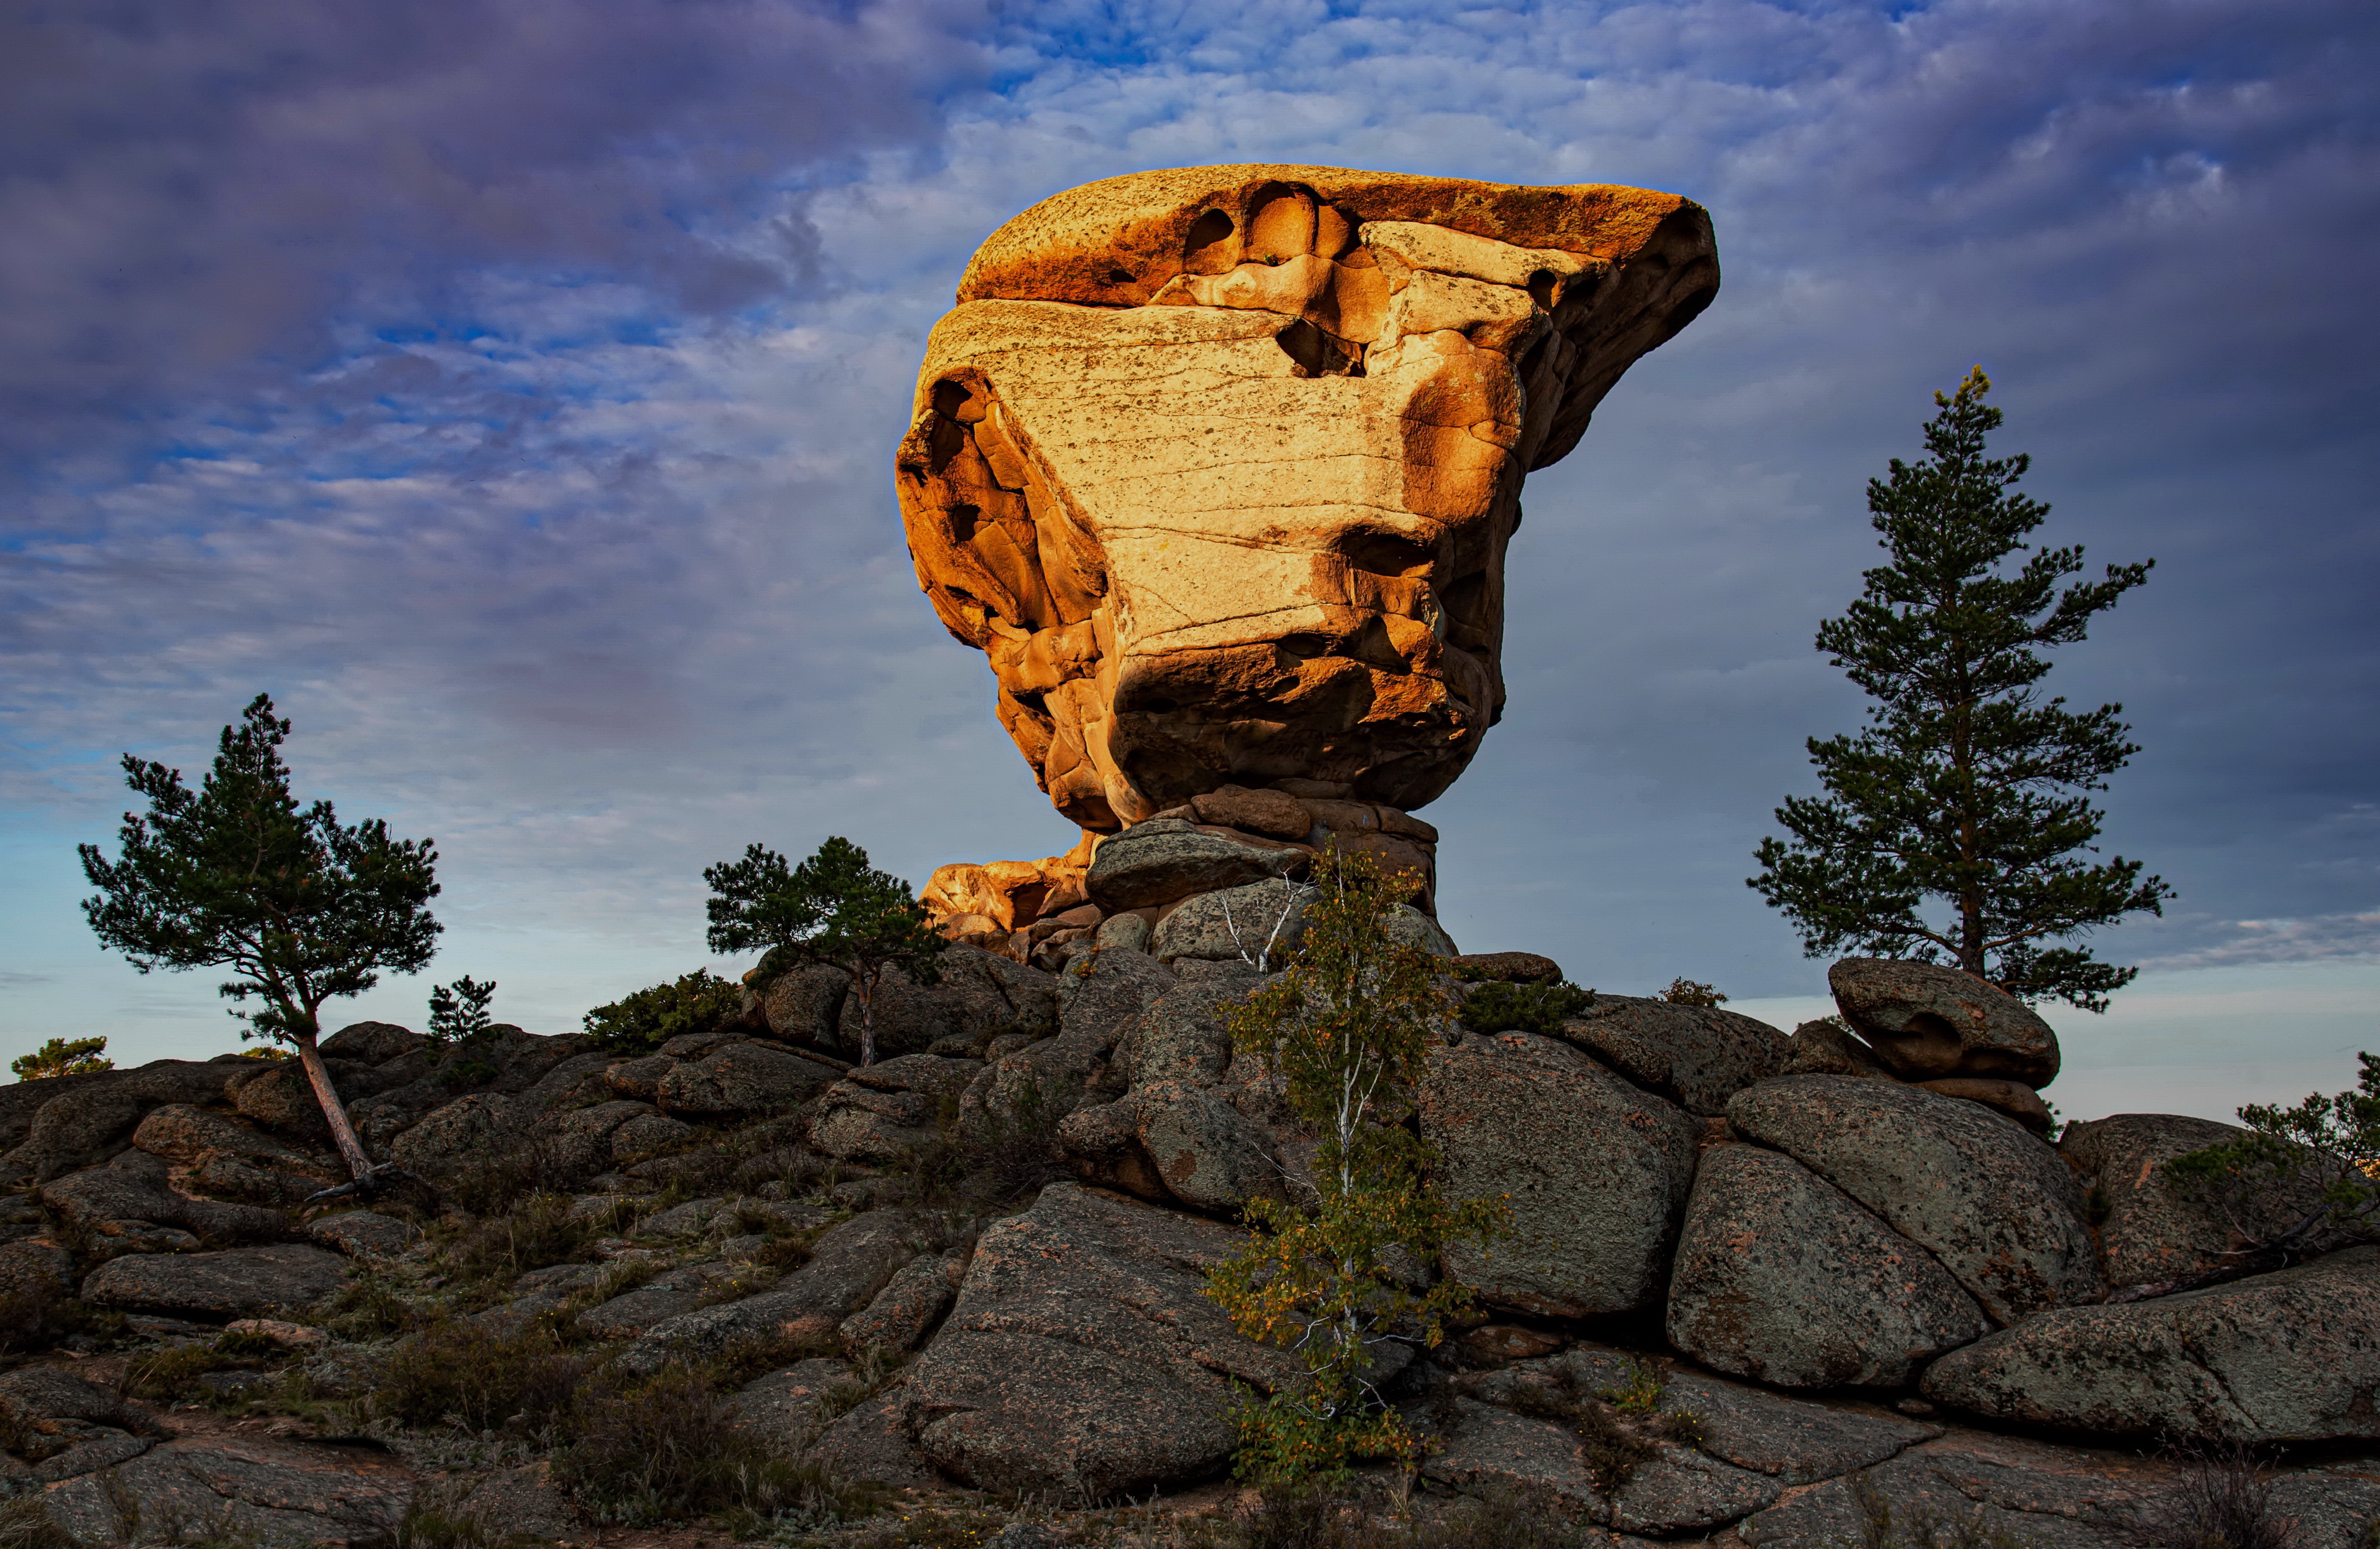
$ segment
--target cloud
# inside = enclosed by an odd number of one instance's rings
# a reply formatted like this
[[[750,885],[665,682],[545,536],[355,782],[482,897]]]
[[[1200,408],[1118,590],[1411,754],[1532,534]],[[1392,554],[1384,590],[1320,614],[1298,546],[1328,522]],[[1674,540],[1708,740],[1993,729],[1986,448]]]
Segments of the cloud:
[[[2367,910],[2300,919],[2242,920],[2224,922],[2215,928],[2230,933],[2230,939],[2188,950],[2151,957],[2143,961],[2143,967],[2166,970],[2344,961],[2380,961],[2380,910]]]
[[[0,446],[24,463],[93,475],[76,454],[115,453],[172,414],[181,394],[264,386],[334,355],[336,325],[447,318],[469,308],[472,277],[491,269],[630,283],[674,316],[718,316],[770,296],[814,273],[818,241],[798,196],[872,148],[931,146],[936,96],[978,72],[973,0],[868,0],[864,3],[623,0],[593,10],[554,0],[424,0],[398,6],[329,9],[291,0],[201,0],[176,5],[117,2],[16,8],[0,27]],[[94,436],[110,420],[125,437]]]
[[[2058,540],[2160,566],[2051,680],[2080,705],[2120,698],[2146,750],[2108,795],[2111,848],[2144,854],[2206,919],[2324,922],[2369,907],[2380,832],[2348,820],[2380,748],[2368,600],[2380,578],[2360,382],[2380,329],[2355,272],[2380,238],[2372,76],[2380,17],[2329,0],[1856,5],[1257,6],[643,5],[582,10],[445,1],[359,21],[263,6],[61,11],[23,36],[0,201],[2,404],[20,460],[0,563],[0,795],[30,844],[101,837],[119,805],[117,750],[191,762],[259,686],[297,719],[300,782],[442,842],[453,969],[546,987],[556,1020],[700,958],[699,867],[758,838],[794,850],[842,831],[912,878],[941,861],[1049,853],[1067,840],[990,717],[988,676],[916,598],[888,485],[917,359],[969,249],[1001,220],[1060,188],[1143,167],[1242,159],[1315,161],[1532,182],[1603,179],[1677,188],[1713,208],[1728,279],[1717,307],[1623,381],[1571,460],[1530,479],[1511,598],[1512,715],[1432,817],[1445,832],[1443,900],[1463,945],[1548,950],[1584,984],[1648,989],[1682,972],[1743,996],[1808,993],[1818,971],[1741,880],[1778,800],[1810,784],[1801,740],[1856,725],[1860,701],[1809,644],[1874,559],[1861,493],[1969,363],[1988,365]],[[2180,918],[2105,933],[2116,962],[2221,949]],[[13,908],[71,916],[71,878]],[[2313,950],[2334,937],[2274,929],[2267,950]]]

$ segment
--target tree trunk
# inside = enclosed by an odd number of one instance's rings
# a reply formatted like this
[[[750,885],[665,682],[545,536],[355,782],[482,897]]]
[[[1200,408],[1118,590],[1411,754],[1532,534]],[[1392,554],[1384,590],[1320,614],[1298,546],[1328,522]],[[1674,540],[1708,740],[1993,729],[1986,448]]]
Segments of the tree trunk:
[[[874,986],[872,975],[854,974],[853,986],[858,995],[862,1010],[862,1046],[860,1065],[865,1068],[875,1063],[876,1039],[872,1018],[872,990]]]
[[[367,1183],[377,1169],[360,1144],[317,1048],[317,1034],[310,1033],[295,1037],[298,1059],[339,1151],[358,1184]]]

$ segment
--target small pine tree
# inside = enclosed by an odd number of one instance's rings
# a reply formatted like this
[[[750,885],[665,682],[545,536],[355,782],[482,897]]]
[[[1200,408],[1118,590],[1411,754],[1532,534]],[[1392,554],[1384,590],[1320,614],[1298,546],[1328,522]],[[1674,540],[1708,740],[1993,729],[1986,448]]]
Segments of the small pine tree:
[[[121,858],[111,863],[95,844],[78,847],[87,877],[101,891],[82,907],[101,942],[124,953],[140,972],[228,967],[234,974],[220,992],[236,1002],[261,1001],[261,1008],[232,1012],[249,1024],[242,1037],[262,1036],[294,1047],[343,1158],[359,1185],[370,1186],[377,1169],[355,1134],[317,1049],[322,1004],[371,988],[382,970],[411,973],[428,965],[440,927],[427,906],[437,894],[432,841],[393,840],[383,819],[342,826],[328,801],[300,809],[277,751],[291,724],[273,716],[270,697],[260,694],[236,727],[225,727],[212,766],[196,793],[184,786],[179,770],[125,756],[128,784],[150,803],[147,815],[126,814],[120,832]]]
[[[788,960],[832,965],[846,972],[861,1010],[863,1066],[875,1062],[874,1001],[884,974],[896,967],[921,985],[940,983],[939,955],[949,943],[932,928],[929,914],[903,879],[870,868],[866,852],[842,837],[830,837],[808,860],[790,868],[783,856],[759,844],[749,845],[743,860],[708,867],[702,875],[715,895],[708,902],[709,946],[720,953],[765,949],[764,967],[783,965]]]
[[[2086,948],[2049,945],[2143,910],[2156,914],[2173,891],[2135,860],[2083,865],[2075,853],[2095,851],[2103,815],[2085,799],[2136,752],[2115,703],[2079,715],[2036,687],[2050,667],[2038,651],[2084,639],[2089,621],[2144,580],[2154,562],[2107,568],[2104,581],[2058,587],[2083,567],[2080,548],[2036,551],[2012,576],[1998,569],[2047,514],[2048,506],[2010,491],[2030,466],[2028,457],[1986,458],[1985,439],[2003,417],[1984,402],[1990,381],[1975,369],[1924,430],[1930,458],[1913,466],[1893,459],[1888,479],[1871,480],[1867,501],[1890,563],[1866,572],[1864,596],[1817,632],[1816,645],[1875,700],[1866,730],[1806,744],[1828,796],[1789,798],[1776,815],[1792,838],[1763,840],[1752,886],[1797,925],[1811,957],[1844,950],[1950,963],[2031,1002],[2055,998],[2096,1011],[2138,969],[2097,962]],[[1922,912],[1927,899],[1948,902],[1948,920]]]
[[[108,1038],[102,1035],[70,1039],[54,1036],[33,1052],[12,1059],[11,1070],[20,1082],[77,1074],[94,1073],[114,1069],[114,1061],[103,1056]]]
[[[1243,1396],[1240,1476],[1274,1483],[1344,1477],[1353,1459],[1369,1455],[1415,1460],[1420,1440],[1370,1384],[1377,1346],[1395,1338],[1434,1347],[1443,1337],[1443,1320],[1470,1305],[1469,1289],[1444,1280],[1417,1289],[1413,1267],[1435,1263],[1449,1243],[1499,1235],[1508,1212],[1501,1202],[1444,1200],[1431,1177],[1435,1153],[1408,1123],[1429,1031],[1453,1009],[1438,980],[1443,962],[1388,936],[1388,919],[1415,885],[1410,873],[1386,878],[1371,856],[1328,852],[1316,864],[1318,900],[1307,907],[1303,940],[1288,969],[1232,1013],[1231,1026],[1237,1055],[1262,1062],[1283,1080],[1291,1110],[1318,1134],[1312,1199],[1295,1203],[1253,1198],[1244,1211],[1257,1234],[1240,1253],[1209,1271],[1208,1291],[1246,1337],[1287,1347],[1305,1367],[1305,1382],[1261,1401]]]
[[[2225,1210],[2239,1241],[2234,1253],[2241,1273],[2290,1262],[2339,1240],[2380,1240],[2380,1057],[2362,1051],[2358,1088],[2326,1096],[2315,1093],[2293,1108],[2251,1104],[2236,1109],[2246,1135],[2168,1160],[2160,1168],[2165,1176]],[[2261,1237],[2245,1229],[2239,1219],[2248,1202],[2268,1200],[2284,1185],[2311,1186],[2317,1202],[2280,1231]]]
[[[1660,993],[1659,998],[1671,1003],[1708,1009],[1721,1006],[1730,998],[1712,985],[1678,976]]]
[[[434,986],[429,998],[430,1012],[428,1036],[441,1044],[455,1044],[478,1037],[493,1025],[487,1008],[497,986],[493,981],[481,986],[466,974],[450,986]]]

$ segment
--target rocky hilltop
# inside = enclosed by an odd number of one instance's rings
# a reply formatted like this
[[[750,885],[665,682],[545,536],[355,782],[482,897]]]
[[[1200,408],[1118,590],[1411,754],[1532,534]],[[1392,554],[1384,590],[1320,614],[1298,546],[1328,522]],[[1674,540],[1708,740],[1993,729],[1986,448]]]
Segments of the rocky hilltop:
[[[700,1389],[704,1446],[808,1469],[807,1492],[742,1501],[747,1532],[900,1538],[906,1519],[1087,1540],[1231,1507],[1232,1393],[1285,1380],[1286,1357],[1240,1337],[1201,1289],[1249,1197],[1294,1187],[1301,1147],[1271,1078],[1232,1056],[1222,1013],[1262,981],[1255,962],[1163,920],[1139,945],[1079,940],[1053,972],[961,943],[939,986],[897,985],[876,1010],[890,1059],[856,1070],[840,974],[817,968],[748,986],[743,1023],[632,1057],[506,1026],[456,1047],[381,1023],[345,1028],[322,1050],[368,1143],[430,1185],[370,1204],[299,1203],[339,1173],[295,1068],[230,1056],[0,1088],[8,1372],[0,1375],[0,1473],[15,1502],[85,1543],[134,1542],[174,1521],[248,1542],[440,1542],[425,1522],[583,1542],[666,1511],[589,1468],[601,1414],[662,1414],[667,1394]],[[1551,1034],[1438,1032],[1421,1115],[1456,1191],[1510,1196],[1513,1238],[1439,1266],[1480,1289],[1483,1313],[1444,1347],[1395,1354],[1388,1390],[1433,1438],[1419,1502],[1513,1501],[1621,1536],[1814,1546],[1861,1538],[1881,1509],[2060,1548],[2162,1542],[2159,1514],[2187,1471],[2157,1446],[2191,1437],[2288,1446],[2273,1499],[2302,1526],[2301,1549],[2362,1549],[2380,1511],[2380,1249],[2352,1245],[2287,1270],[2164,1298],[2110,1302],[2109,1290],[2213,1265],[2231,1228],[2165,1185],[2155,1164],[2228,1131],[2200,1119],[2130,1114],[2047,1134],[2032,1087],[2056,1072],[2056,1038],[2022,1005],[1947,969],[1852,959],[1832,972],[1842,1018],[1787,1033],[1723,1010],[1601,994]],[[1117,901],[1226,880],[1211,825],[1161,818],[1102,850],[1088,889]],[[1547,960],[1512,953],[1452,960],[1470,978],[1555,978]]]

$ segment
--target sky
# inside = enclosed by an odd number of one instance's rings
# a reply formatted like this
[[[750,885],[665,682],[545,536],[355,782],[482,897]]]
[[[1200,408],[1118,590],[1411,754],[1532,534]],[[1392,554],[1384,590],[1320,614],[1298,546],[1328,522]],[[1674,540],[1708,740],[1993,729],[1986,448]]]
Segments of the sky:
[[[1073,841],[992,718],[990,672],[936,624],[904,551],[890,472],[924,341],[976,243],[1035,200],[1090,179],[1159,166],[1278,160],[1538,184],[1611,181],[1685,193],[1711,210],[1726,279],[1713,308],[1622,379],[1570,458],[1530,478],[1513,551],[1504,721],[1439,803],[1442,919],[1463,949],[1545,951],[1580,985],[1644,995],[1684,974],[1782,1026],[1826,1010],[1824,966],[1743,882],[1783,796],[1815,790],[1803,739],[1857,728],[1862,698],[1811,643],[1878,559],[1864,491],[1971,365],[1985,367],[2052,541],[2156,570],[2058,660],[2048,685],[2081,708],[2118,700],[2142,750],[2106,794],[2105,853],[2142,858],[2179,893],[2166,913],[2097,933],[2100,956],[2143,968],[2104,1017],[2053,1007],[2068,1071],[2048,1094],[2067,1115],[2230,1109],[2350,1085],[2356,1049],[2380,1047],[2380,517],[2370,365],[2380,345],[2371,254],[2380,238],[2380,11],[2357,0],[2005,0],[1536,5],[941,0],[433,0],[369,8],[275,0],[26,1],[0,16],[0,1053],[103,1033],[117,1058],[203,1057],[237,1045],[211,973],[138,974],[89,934],[76,842],[114,842],[126,752],[200,774],[220,728],[261,691],[290,719],[298,791],[438,844],[444,932],[437,962],[328,1013],[420,1023],[431,982],[494,978],[498,1018],[567,1032],[589,1007],[706,963],[700,870],[758,841],[797,855],[841,833],[915,883],[942,862],[1049,855]]]

